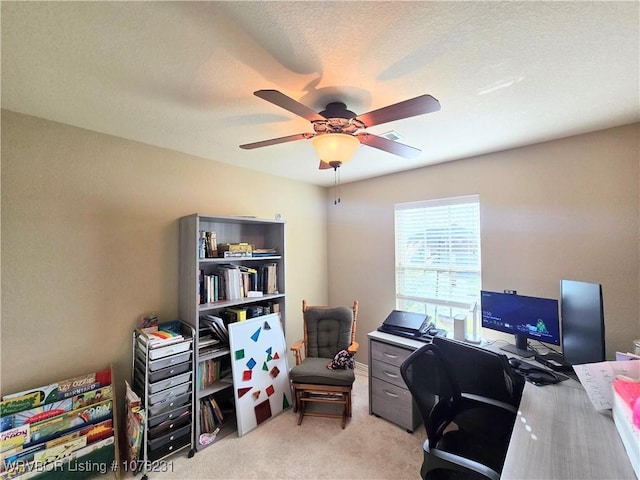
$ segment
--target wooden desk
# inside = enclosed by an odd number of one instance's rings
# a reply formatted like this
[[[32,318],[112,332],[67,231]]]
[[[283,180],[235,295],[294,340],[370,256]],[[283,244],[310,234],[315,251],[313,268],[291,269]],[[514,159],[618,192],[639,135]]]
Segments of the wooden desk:
[[[579,382],[571,379],[558,384],[539,387],[527,383],[524,389],[515,426],[511,438],[501,478],[517,480],[530,479],[540,480],[553,479],[636,480],[634,472],[616,428],[610,410],[600,414],[594,408]]]

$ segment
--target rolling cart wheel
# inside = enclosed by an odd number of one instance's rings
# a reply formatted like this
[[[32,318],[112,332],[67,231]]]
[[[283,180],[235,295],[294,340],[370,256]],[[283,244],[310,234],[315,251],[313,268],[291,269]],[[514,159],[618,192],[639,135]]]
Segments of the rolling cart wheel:
[[[148,480],[148,478],[147,474],[144,474],[141,478],[141,480]]]
[[[192,458],[195,454],[195,449],[190,449],[189,453],[188,454],[188,458]]]

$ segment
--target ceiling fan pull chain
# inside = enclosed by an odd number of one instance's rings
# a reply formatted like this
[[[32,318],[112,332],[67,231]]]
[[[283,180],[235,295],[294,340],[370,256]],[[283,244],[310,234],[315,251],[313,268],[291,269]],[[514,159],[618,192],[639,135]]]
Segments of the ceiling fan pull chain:
[[[336,205],[341,202],[340,201],[340,193],[339,189],[340,185],[340,175],[339,170],[338,170],[340,165],[335,165],[334,168],[334,205]]]

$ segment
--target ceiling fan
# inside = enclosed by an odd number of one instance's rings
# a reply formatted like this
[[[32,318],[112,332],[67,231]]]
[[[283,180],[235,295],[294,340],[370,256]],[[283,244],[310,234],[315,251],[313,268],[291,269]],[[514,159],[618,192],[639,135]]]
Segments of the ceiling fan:
[[[367,132],[365,128],[393,121],[440,110],[440,105],[437,99],[426,94],[359,115],[347,109],[345,104],[338,101],[329,103],[324,110],[319,113],[276,90],[269,89],[253,92],[256,96],[287,110],[311,122],[313,127],[313,132],[302,133],[241,145],[242,149],[253,149],[298,140],[314,138],[314,142],[330,139],[324,135],[333,135],[334,139],[346,141],[351,144],[353,154],[358,146],[362,144],[407,158],[415,158],[422,150]],[[337,168],[344,162],[321,157],[319,169]],[[314,144],[318,150],[319,146]]]

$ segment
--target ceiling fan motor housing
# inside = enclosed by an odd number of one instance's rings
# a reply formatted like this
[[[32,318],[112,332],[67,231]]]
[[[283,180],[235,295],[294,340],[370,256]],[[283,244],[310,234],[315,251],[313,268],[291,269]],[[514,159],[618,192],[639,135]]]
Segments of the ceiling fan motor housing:
[[[324,120],[313,120],[313,125],[315,133],[319,134],[328,133],[337,133],[354,134],[360,129],[366,128],[364,123],[357,119],[357,115],[353,112],[347,109],[345,104],[341,102],[332,102],[327,105],[325,110],[318,113],[326,119]]]

